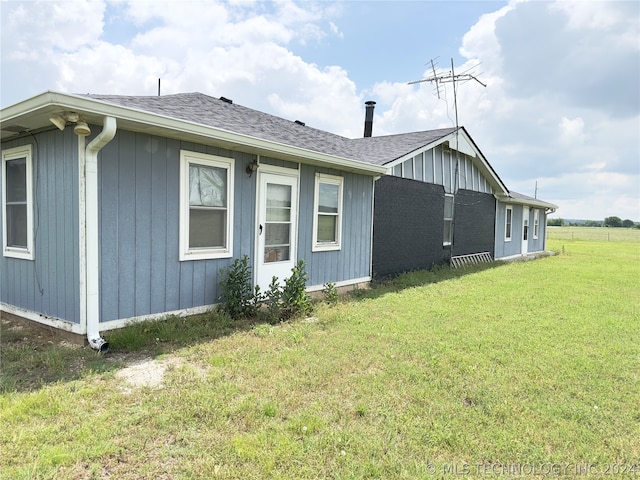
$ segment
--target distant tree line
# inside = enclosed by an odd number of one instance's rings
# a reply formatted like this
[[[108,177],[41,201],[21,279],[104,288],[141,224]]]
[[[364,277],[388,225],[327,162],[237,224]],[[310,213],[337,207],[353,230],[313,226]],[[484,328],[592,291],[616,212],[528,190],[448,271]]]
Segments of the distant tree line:
[[[547,219],[547,226],[567,226],[590,227],[611,227],[636,228],[640,229],[640,224],[628,219],[623,220],[615,215],[604,219],[604,221],[594,220],[566,220],[562,218],[551,218]]]

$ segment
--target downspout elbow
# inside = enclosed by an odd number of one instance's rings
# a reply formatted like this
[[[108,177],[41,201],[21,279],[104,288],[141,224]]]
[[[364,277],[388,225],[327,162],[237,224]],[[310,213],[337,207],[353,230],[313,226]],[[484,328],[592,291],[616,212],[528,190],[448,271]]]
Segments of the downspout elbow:
[[[109,352],[109,343],[100,336],[99,320],[100,316],[99,295],[99,235],[98,176],[98,152],[114,138],[117,130],[116,118],[107,116],[104,120],[103,131],[86,146],[86,221],[87,282],[87,339],[90,347],[102,353]]]

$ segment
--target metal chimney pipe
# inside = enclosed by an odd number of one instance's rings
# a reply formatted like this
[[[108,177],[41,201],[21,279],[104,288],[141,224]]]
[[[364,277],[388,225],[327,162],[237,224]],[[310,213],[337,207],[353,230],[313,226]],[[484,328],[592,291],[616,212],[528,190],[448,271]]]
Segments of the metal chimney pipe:
[[[366,107],[364,127],[364,137],[371,137],[372,135],[373,122],[374,110],[376,103],[374,100],[365,102]]]

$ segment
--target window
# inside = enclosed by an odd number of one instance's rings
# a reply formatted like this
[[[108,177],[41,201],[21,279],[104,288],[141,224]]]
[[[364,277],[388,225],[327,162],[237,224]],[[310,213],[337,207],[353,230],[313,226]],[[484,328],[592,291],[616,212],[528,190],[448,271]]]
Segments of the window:
[[[512,236],[512,206],[507,206],[506,208],[505,223],[505,241],[510,241]]]
[[[452,241],[453,214],[454,196],[451,194],[445,194],[444,201],[444,224],[443,245],[451,245]]]
[[[32,260],[34,256],[33,245],[33,189],[32,166],[32,145],[28,145],[6,150],[2,154],[2,182],[3,240],[3,256]]]
[[[534,218],[533,233],[533,237],[534,239],[538,239],[539,233],[539,210],[535,208],[534,213]]]
[[[233,210],[232,206],[233,174],[234,159],[186,151],[181,151],[180,192],[180,261],[232,257],[232,242]]]
[[[341,246],[342,200],[343,182],[343,178],[335,176],[316,173],[315,182],[314,219],[314,238],[313,251],[339,250]]]

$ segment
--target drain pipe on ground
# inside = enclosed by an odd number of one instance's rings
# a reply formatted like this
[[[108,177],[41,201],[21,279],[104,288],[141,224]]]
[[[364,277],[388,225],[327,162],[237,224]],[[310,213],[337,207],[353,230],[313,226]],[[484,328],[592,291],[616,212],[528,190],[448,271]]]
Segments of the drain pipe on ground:
[[[98,163],[98,152],[115,137],[117,127],[116,118],[107,116],[104,120],[103,131],[86,146],[85,155],[85,214],[86,276],[86,332],[89,345],[94,349],[102,353],[109,352],[109,344],[100,336],[99,327],[100,316],[99,287],[99,261],[100,257],[99,246]]]

